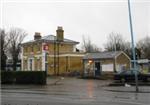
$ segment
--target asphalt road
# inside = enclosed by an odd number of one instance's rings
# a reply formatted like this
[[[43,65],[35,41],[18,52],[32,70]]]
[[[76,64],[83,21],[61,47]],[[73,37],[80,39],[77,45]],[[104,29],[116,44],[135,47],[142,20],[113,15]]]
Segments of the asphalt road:
[[[46,86],[34,85],[2,85],[1,88],[1,105],[88,105],[86,104],[93,105],[150,105],[150,87],[140,87],[140,93],[136,93],[134,92],[135,88],[131,86],[132,87],[109,87],[105,85],[111,81],[93,80],[87,80],[72,78],[66,78],[62,80],[55,85],[54,84],[57,79],[50,79],[52,78],[48,79],[48,83]]]

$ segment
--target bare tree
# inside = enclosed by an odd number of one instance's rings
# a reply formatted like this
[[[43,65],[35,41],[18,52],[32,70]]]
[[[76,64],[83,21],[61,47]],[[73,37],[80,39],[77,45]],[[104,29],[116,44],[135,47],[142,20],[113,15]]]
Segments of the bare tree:
[[[109,34],[107,43],[104,45],[106,50],[109,51],[125,51],[127,49],[126,46],[127,48],[126,44],[127,44],[121,34],[112,32],[112,33]]]
[[[89,37],[87,38],[86,39],[83,35],[82,40],[83,38],[82,47],[83,48],[85,52],[100,52],[101,50],[102,49],[96,46],[96,45],[92,43]]]
[[[18,61],[19,57],[18,59],[21,49],[20,50],[21,46],[20,46],[23,40],[27,34],[23,29],[17,28],[11,28],[9,32],[8,33],[9,39],[11,39],[9,45],[9,52],[12,58],[13,62],[13,70],[16,70],[16,65]]]
[[[109,34],[107,43],[104,45],[106,50],[107,51],[123,51],[131,58],[133,58],[132,50],[131,46],[131,42],[125,40],[121,34],[115,33],[113,32]],[[141,53],[139,49],[140,48],[135,47],[136,56],[136,60],[137,59],[141,58]]]
[[[10,38],[9,40],[8,35],[4,29],[0,29],[0,50],[1,48],[0,52],[1,56],[0,59],[1,57],[0,63],[1,61],[0,65],[1,63],[0,68],[1,70],[5,70],[7,58],[8,46],[10,42]]]
[[[150,36],[146,36],[146,37],[138,41],[137,46],[137,48],[141,51],[141,55],[143,55],[143,58],[147,58],[150,59]]]
[[[131,42],[126,41],[124,44],[125,49],[123,50],[131,59],[132,57],[132,53]]]
[[[6,35],[5,30],[1,29],[0,30],[0,50],[1,48],[0,52],[1,56],[0,58],[1,58],[0,62],[1,66],[0,64],[1,67],[0,68],[1,70],[5,70],[7,57],[6,54],[5,50],[6,48],[6,44],[7,46],[6,41]]]

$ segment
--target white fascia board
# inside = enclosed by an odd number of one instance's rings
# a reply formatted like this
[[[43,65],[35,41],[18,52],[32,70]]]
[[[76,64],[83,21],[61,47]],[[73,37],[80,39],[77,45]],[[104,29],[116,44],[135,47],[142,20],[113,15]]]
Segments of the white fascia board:
[[[61,55],[56,55],[57,58],[57,56],[62,57],[70,56],[75,57],[83,57],[85,55],[83,54],[59,54]],[[54,55],[47,55],[50,57],[54,57]]]

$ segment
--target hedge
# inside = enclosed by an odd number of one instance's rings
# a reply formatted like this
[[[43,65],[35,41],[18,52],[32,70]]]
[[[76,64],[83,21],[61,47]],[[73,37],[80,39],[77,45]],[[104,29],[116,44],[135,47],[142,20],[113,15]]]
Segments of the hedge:
[[[2,71],[1,74],[1,81],[2,85],[4,83],[9,83],[24,84],[46,84],[46,73],[43,71],[10,71],[12,72],[8,71],[10,72],[6,71]]]
[[[1,71],[1,83],[3,84],[7,84],[7,83],[9,84],[12,83],[10,84],[14,83],[15,79],[15,72],[9,71]]]
[[[42,71],[20,71],[22,72],[19,71],[17,72],[16,73],[16,83],[19,84],[46,84],[46,73]]]

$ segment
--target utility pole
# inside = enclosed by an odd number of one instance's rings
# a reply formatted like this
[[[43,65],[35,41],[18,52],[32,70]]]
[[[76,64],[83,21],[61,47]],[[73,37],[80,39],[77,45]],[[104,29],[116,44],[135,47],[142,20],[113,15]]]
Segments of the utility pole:
[[[135,81],[136,87],[135,85],[136,91],[137,92],[139,92],[138,85],[138,80],[137,71],[136,60],[135,51],[134,38],[133,30],[132,21],[131,11],[130,0],[128,0],[128,7],[129,15],[130,29],[131,36],[132,44],[132,48],[133,62],[133,66],[132,66],[135,71],[134,74],[135,72]]]

